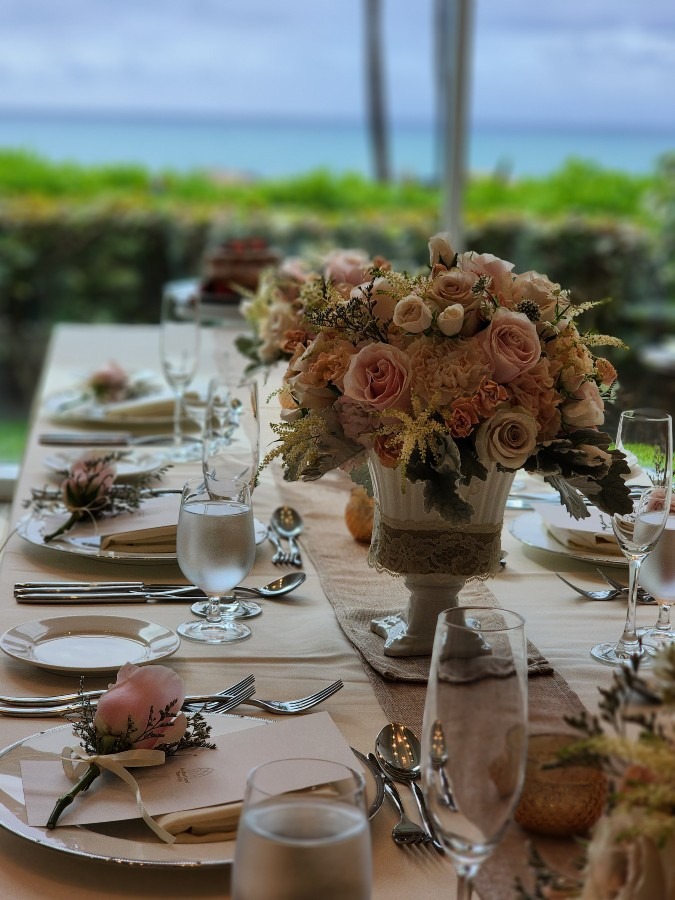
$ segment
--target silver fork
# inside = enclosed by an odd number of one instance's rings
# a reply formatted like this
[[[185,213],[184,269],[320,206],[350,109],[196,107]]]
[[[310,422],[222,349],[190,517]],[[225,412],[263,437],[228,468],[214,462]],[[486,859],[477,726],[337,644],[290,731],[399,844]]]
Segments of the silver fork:
[[[339,679],[328,686],[305,697],[296,699],[283,701],[258,699],[250,696],[240,702],[274,714],[283,715],[291,715],[301,713],[319,704],[340,690],[343,686],[343,680]],[[188,704],[188,709],[193,711],[197,705],[205,713],[219,713],[225,711],[220,704],[211,702],[207,704],[198,704],[192,703]],[[229,705],[228,709],[233,708]]]
[[[275,552],[272,558],[272,563],[275,565],[290,565],[290,559],[288,554],[283,550],[280,539],[274,528],[270,524],[267,534],[268,538],[275,548]]]
[[[597,569],[598,572],[601,576],[608,584],[622,593],[627,593],[628,587],[622,584],[612,577],[607,575],[601,570]],[[638,603],[649,604],[657,602],[644,588],[638,586]]]
[[[625,595],[626,591],[625,587],[621,586],[603,590],[587,590],[571,583],[561,575],[556,573],[559,578],[571,588],[581,595],[591,600],[598,601],[605,601],[612,600],[621,595]],[[648,604],[654,602],[650,595],[645,592],[643,588],[638,588],[638,603]],[[608,583],[615,585],[619,583],[610,581],[606,576],[603,576]]]
[[[385,771],[383,773],[385,792],[391,801],[399,816],[399,820],[392,830],[392,838],[397,845],[406,846],[417,844],[426,844],[430,842],[430,838],[423,828],[409,818],[406,813],[399,793],[395,785]],[[368,759],[382,771],[377,759],[373,753],[368,753]]]
[[[16,705],[0,706],[0,715],[10,717],[28,718],[37,717],[45,718],[50,717],[68,717],[81,711],[81,701],[64,704],[43,706],[45,707],[23,705],[23,706]],[[201,695],[189,695],[182,707],[182,711],[196,711],[191,707],[196,703],[198,712],[205,701],[211,701],[219,697],[217,709],[218,714],[226,712],[249,700],[256,688],[252,681],[239,690],[226,696],[209,694]],[[93,698],[94,706],[98,698]]]

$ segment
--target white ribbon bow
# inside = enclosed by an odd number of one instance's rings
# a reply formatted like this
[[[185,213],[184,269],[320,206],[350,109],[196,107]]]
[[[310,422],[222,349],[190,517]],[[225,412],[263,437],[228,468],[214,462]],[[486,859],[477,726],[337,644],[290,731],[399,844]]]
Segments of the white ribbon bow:
[[[174,844],[176,837],[164,829],[150,816],[143,802],[137,781],[126,769],[133,767],[147,767],[163,764],[165,760],[165,751],[151,749],[135,749],[111,754],[95,755],[86,754],[80,748],[64,747],[61,758],[63,769],[67,777],[75,783],[84,773],[83,767],[93,764],[109,771],[124,781],[134,792],[137,808],[144,822],[163,842]],[[77,762],[74,767],[73,760]]]

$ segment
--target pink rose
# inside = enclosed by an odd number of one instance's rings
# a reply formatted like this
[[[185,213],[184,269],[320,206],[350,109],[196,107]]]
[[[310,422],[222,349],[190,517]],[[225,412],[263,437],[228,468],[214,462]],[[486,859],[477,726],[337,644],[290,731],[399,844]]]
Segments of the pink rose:
[[[336,250],[329,253],[324,262],[324,274],[325,278],[339,284],[343,283],[355,286],[360,284],[367,280],[367,273],[373,264],[363,250],[353,249],[351,250]]]
[[[512,294],[514,306],[525,300],[529,300],[535,303],[539,308],[540,316],[543,321],[551,322],[569,305],[569,301],[559,298],[560,285],[552,282],[545,276],[533,271],[529,271],[516,276],[512,284]]]
[[[379,343],[373,343],[365,346],[351,359],[344,380],[344,394],[355,401],[366,404],[378,410],[382,410],[395,406],[408,406],[410,374],[409,360],[404,352],[390,345]]]
[[[185,698],[184,680],[170,668],[159,665],[137,666],[128,662],[118,672],[116,681],[98,701],[94,723],[98,736],[128,737],[134,748],[153,749],[158,745],[170,743],[180,740],[186,730],[187,722],[185,715],[180,711]],[[166,724],[157,725],[159,714],[168,707],[170,715],[166,719]],[[149,729],[155,736],[145,737]],[[148,729],[150,718],[154,724]]]
[[[477,337],[493,366],[493,379],[499,383],[507,383],[517,376],[526,372],[536,365],[541,355],[541,346],[535,325],[523,314],[500,308],[495,311],[489,326]]]
[[[491,280],[486,290],[491,296],[496,296],[500,304],[509,306],[512,302],[512,285],[513,277],[511,273],[514,265],[491,254],[477,254],[473,252],[467,252],[460,255],[457,265],[462,271],[473,273],[477,276],[486,276]]]
[[[475,440],[476,452],[481,463],[486,466],[499,464],[508,469],[514,470],[521,467],[536,448],[537,424],[532,415],[524,409],[505,407],[496,411],[494,415],[479,426]]]
[[[432,319],[432,313],[422,299],[415,294],[411,294],[398,301],[394,310],[393,320],[394,324],[402,328],[408,333],[418,334],[426,330],[431,325]]]
[[[592,381],[585,381],[572,398],[565,401],[560,408],[563,424],[574,429],[600,426],[604,421],[604,404],[597,385]]]

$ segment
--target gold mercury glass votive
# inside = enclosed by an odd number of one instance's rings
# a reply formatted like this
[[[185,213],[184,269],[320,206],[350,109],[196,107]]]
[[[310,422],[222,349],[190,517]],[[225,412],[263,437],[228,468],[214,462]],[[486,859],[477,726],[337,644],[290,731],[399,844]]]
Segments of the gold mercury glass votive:
[[[522,794],[515,815],[516,821],[527,830],[541,834],[555,836],[565,836],[586,833],[603,813],[607,792],[607,779],[603,772],[590,766],[580,765],[564,765],[549,767],[559,761],[559,753],[562,748],[577,741],[575,737],[563,734],[542,734],[529,736],[525,781]]]

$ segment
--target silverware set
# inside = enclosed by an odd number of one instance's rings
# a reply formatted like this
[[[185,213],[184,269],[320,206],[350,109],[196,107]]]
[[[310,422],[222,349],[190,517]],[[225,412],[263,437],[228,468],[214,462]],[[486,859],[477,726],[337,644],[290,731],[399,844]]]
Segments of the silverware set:
[[[275,552],[272,558],[273,565],[290,565],[301,568],[302,563],[302,556],[296,539],[304,528],[304,524],[299,513],[291,507],[283,506],[276,509],[271,516],[268,531],[268,538],[275,548]],[[284,549],[282,541],[287,541],[288,551]]]
[[[182,709],[188,712],[201,712],[209,714],[224,714],[243,704],[255,707],[276,715],[293,715],[305,712],[326,700],[343,687],[343,682],[339,679],[331,684],[305,697],[287,700],[265,700],[252,697],[255,692],[254,676],[251,674],[236,684],[218,693],[194,694],[186,696]],[[82,697],[86,697],[94,706],[105,690],[85,691],[82,695],[75,693],[38,697],[22,697],[0,696],[0,715],[12,717],[68,717],[77,714],[81,708]]]
[[[556,573],[558,578],[579,594],[587,599],[595,601],[610,601],[620,597],[627,598],[628,588],[620,582],[598,569],[596,569],[605,582],[609,585],[609,589],[597,590],[588,590],[574,584],[558,573]],[[638,587],[637,602],[641,604],[648,605],[657,602],[644,588]]]

